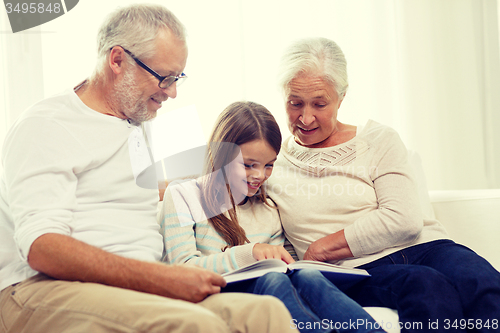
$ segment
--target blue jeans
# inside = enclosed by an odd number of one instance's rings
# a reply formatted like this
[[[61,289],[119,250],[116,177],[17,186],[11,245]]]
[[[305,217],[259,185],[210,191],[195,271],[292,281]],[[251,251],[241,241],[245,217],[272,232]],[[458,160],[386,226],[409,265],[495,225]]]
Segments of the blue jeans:
[[[294,319],[290,326],[298,328],[300,332],[384,332],[371,316],[358,304],[348,297],[318,271],[306,269],[301,269],[287,274],[279,273],[268,273],[260,278],[233,284],[223,289],[223,292],[244,292],[265,295],[271,295],[280,299],[287,307]]]
[[[500,274],[488,262],[466,247],[449,240],[438,240],[407,248],[360,267],[367,270],[372,276],[343,291],[363,306],[382,306],[397,309],[402,327],[402,332],[420,332],[424,331],[435,332],[491,332],[500,330]]]

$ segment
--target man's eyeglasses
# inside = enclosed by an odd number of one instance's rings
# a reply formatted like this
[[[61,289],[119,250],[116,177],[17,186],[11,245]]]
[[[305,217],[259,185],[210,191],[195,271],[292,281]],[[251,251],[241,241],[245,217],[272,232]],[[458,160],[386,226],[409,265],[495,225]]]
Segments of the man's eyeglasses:
[[[157,73],[152,69],[140,60],[134,56],[131,52],[122,47],[123,50],[140,66],[147,71],[157,79],[159,80],[158,86],[162,89],[165,89],[172,85],[172,84],[176,82],[177,86],[184,82],[187,77],[184,73],[179,74],[181,75],[173,76],[162,76]]]

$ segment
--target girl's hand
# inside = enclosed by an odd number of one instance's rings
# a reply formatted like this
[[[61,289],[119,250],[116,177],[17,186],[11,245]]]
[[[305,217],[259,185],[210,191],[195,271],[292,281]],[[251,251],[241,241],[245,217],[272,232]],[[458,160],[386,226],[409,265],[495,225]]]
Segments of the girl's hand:
[[[266,259],[279,259],[284,261],[288,264],[294,262],[294,260],[291,256],[285,249],[283,246],[264,244],[258,243],[254,245],[252,252],[253,257],[258,261]]]

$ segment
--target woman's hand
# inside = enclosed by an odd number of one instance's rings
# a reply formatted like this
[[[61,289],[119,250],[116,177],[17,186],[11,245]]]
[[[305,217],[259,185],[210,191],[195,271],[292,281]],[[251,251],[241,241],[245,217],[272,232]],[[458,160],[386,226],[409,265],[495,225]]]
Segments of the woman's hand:
[[[258,243],[254,245],[252,252],[253,257],[258,261],[266,259],[279,259],[284,261],[288,264],[294,262],[294,260],[291,256],[285,249],[283,246],[264,244]]]
[[[333,234],[328,235],[315,241],[316,242],[311,243],[304,255],[303,260],[309,260],[326,262],[327,261],[345,259],[343,258],[354,257],[349,247],[344,234],[343,229]]]

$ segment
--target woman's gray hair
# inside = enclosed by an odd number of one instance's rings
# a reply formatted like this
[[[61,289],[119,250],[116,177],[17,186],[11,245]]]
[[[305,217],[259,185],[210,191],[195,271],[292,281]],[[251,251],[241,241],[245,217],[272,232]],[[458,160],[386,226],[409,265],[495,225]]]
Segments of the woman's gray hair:
[[[344,97],[348,87],[347,64],[344,54],[338,45],[334,42],[326,38],[309,38],[300,40],[289,46],[281,60],[280,68],[280,72],[278,80],[280,88],[286,93],[289,85],[292,80],[298,76],[303,75],[316,75],[322,77],[324,80],[333,85],[341,99]]]
[[[185,28],[182,24],[171,11],[160,5],[152,4],[137,4],[120,8],[108,16],[102,24],[99,30],[97,38],[98,63],[96,69],[99,72],[103,67],[111,48],[118,45],[128,50],[138,58],[146,59],[152,57],[155,51],[155,41],[158,33],[164,29],[169,29],[180,41],[185,41],[186,37]],[[133,62],[130,58],[128,61]]]

